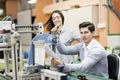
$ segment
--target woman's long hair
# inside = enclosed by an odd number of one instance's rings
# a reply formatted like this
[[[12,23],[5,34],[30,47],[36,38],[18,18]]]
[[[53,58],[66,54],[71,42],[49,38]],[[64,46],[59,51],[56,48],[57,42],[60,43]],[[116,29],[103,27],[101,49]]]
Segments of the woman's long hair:
[[[57,13],[61,16],[62,20],[62,26],[64,23],[64,17],[61,11],[57,10],[54,10],[51,14],[49,19],[48,20],[44,25],[45,27],[46,25],[46,30],[50,32],[48,33],[51,33],[51,29],[55,26],[52,19],[52,15],[55,13]]]

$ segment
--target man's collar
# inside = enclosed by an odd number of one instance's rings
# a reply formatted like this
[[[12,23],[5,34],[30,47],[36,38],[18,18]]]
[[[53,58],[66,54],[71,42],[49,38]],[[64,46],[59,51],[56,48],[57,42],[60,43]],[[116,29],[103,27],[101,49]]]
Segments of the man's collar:
[[[95,40],[96,39],[92,39],[88,45],[87,46],[86,48],[85,43],[84,44],[84,48],[91,49],[92,46]]]

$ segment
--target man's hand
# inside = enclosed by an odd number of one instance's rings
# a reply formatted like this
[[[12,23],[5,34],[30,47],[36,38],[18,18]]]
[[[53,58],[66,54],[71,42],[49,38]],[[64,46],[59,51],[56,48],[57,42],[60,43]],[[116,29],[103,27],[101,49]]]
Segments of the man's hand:
[[[52,58],[51,63],[54,67],[58,67],[57,66],[62,64],[62,60],[61,62],[58,58]]]

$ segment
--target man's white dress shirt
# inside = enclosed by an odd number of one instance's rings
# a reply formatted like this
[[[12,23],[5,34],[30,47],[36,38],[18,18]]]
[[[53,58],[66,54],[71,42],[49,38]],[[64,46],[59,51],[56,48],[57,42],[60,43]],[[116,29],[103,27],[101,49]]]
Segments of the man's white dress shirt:
[[[58,45],[57,46],[59,51],[63,54],[69,55],[78,54],[79,56],[79,58],[81,62],[77,64],[65,64],[64,69],[66,71],[76,71],[85,72],[91,74],[97,75],[99,76],[108,77],[108,65],[106,52],[105,50],[100,44],[97,40],[93,39],[92,39],[90,43],[89,43],[87,47],[86,48],[83,42],[78,44],[74,46],[66,46],[61,42],[60,41]]]

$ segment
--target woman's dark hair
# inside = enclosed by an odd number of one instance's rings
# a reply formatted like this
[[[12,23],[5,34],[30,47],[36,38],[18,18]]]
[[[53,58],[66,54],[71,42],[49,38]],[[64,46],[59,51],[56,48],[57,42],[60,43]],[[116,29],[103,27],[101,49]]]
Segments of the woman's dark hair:
[[[52,19],[52,15],[55,13],[57,13],[61,16],[62,20],[62,26],[64,23],[64,17],[61,11],[57,10],[54,10],[51,14],[49,19],[48,20],[48,21],[43,25],[47,27],[46,28],[51,34],[51,29],[55,26]]]
[[[80,24],[79,25],[79,29],[83,28],[88,27],[88,30],[92,33],[94,30],[95,32],[95,27],[93,23],[89,22],[84,22]]]

